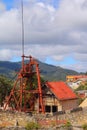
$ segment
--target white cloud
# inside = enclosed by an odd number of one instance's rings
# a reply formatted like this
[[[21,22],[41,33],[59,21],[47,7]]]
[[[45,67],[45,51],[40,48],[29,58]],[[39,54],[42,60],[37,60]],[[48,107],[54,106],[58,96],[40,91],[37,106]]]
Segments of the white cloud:
[[[0,60],[4,60],[2,59],[6,60],[9,60],[11,57],[11,51],[7,49],[2,49],[4,50],[0,50],[0,54],[1,52],[0,56]]]
[[[87,16],[87,1],[85,0],[61,0],[59,4],[58,8],[54,8],[54,5],[50,4],[50,0],[43,2],[39,2],[36,0],[26,0],[24,4],[24,20],[25,48],[25,54],[27,55],[31,55],[31,54],[35,57],[41,60],[46,60],[46,57],[50,57],[54,60],[58,62],[58,63],[62,61],[67,57],[70,56],[74,56],[74,60],[81,63],[80,64],[78,68],[78,64],[71,65],[67,66],[63,64],[62,66],[69,67],[75,70],[80,71],[87,71],[86,67],[87,63],[86,61],[87,53]],[[9,10],[6,10],[4,3],[0,3],[0,43],[1,55],[0,60],[9,60],[13,58],[11,57],[17,56],[21,56],[21,9],[17,4],[17,8],[15,7]],[[7,56],[5,55],[7,52]],[[6,48],[7,50],[4,49]]]

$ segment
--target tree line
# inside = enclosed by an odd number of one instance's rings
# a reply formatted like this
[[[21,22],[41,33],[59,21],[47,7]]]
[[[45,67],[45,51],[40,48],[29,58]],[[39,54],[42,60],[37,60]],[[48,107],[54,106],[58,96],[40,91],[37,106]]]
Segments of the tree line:
[[[0,104],[2,107],[3,103],[4,99],[5,101],[5,97],[9,95],[13,85],[13,81],[5,76],[1,75],[0,76]]]

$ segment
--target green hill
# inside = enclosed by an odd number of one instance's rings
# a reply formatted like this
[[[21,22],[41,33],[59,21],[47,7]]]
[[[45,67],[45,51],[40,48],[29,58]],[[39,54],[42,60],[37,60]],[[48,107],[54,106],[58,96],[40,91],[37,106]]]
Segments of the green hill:
[[[52,81],[56,81],[61,80],[65,81],[66,79],[66,75],[76,75],[79,73],[73,70],[65,69],[61,67],[57,66],[50,65],[40,62],[39,63],[41,75],[44,77],[45,80]]]
[[[57,66],[49,65],[45,63],[43,63],[39,61],[38,60],[41,75],[45,80],[52,81],[56,81],[61,80],[65,81],[66,77],[66,75],[75,75],[79,73],[73,70],[65,69],[61,67],[58,66],[57,68]],[[21,66],[21,62],[12,62],[4,61],[0,61],[0,74],[4,75],[12,79],[15,79],[15,75],[16,76],[18,71],[20,70]]]

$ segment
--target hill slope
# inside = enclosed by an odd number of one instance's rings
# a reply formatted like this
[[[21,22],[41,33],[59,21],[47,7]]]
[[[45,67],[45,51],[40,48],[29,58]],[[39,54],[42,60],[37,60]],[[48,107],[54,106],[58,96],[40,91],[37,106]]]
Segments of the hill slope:
[[[41,75],[45,80],[52,81],[65,80],[66,79],[66,75],[74,75],[79,73],[75,71],[74,70],[70,70],[62,68],[58,66],[57,68],[57,66],[49,65],[45,63],[43,63],[39,61],[38,60]],[[21,66],[21,62],[12,62],[4,61],[0,61],[0,74],[6,75],[6,76],[11,78],[14,79],[16,75],[16,72],[20,70]]]
[[[40,71],[41,71],[41,75],[43,75],[44,79],[50,81],[56,81],[61,80],[65,81],[66,79],[66,75],[75,75],[79,73],[73,70],[65,69],[61,67],[57,66],[50,65],[40,62],[39,61]]]

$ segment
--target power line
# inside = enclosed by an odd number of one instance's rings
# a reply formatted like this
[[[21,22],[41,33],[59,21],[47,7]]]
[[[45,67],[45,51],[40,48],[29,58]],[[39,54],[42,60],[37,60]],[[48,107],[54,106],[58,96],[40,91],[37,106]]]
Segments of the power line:
[[[21,14],[22,20],[22,55],[24,55],[24,13],[23,4],[23,0],[21,0],[21,8],[22,16]]]

